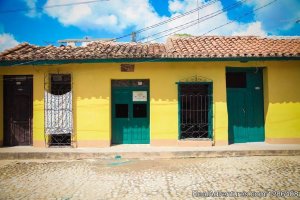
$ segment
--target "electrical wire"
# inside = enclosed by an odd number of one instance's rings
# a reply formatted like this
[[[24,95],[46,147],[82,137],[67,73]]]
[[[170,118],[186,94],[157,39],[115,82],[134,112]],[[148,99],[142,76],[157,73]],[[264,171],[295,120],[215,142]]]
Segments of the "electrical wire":
[[[179,25],[175,27],[168,29],[165,30],[151,35],[151,36],[144,37],[136,41],[139,41],[147,39],[152,37],[156,35],[161,35],[159,34],[165,33],[178,28],[185,26],[189,24],[195,25],[195,23],[199,23],[205,21],[221,14],[228,11],[233,9],[239,6],[247,0],[242,0],[229,6],[225,8],[221,9],[218,10],[214,12],[199,18],[195,20],[190,21],[181,25]],[[185,29],[184,27],[183,29],[179,29],[181,30]],[[200,20],[201,18],[201,22]]]
[[[146,31],[150,29],[155,28],[162,25],[170,22],[183,17],[191,14],[198,11],[215,3],[221,1],[219,0],[212,0],[200,7],[195,8],[197,9],[193,9],[191,10],[186,12],[179,15],[166,20],[160,22],[156,24],[150,25],[152,26],[145,27],[145,28],[134,31],[132,32],[139,33]],[[127,37],[131,36],[131,34],[132,33],[128,34],[115,38],[115,40],[118,40]]]
[[[258,8],[257,8],[250,12],[243,14],[245,15],[241,15],[238,17],[234,19],[237,20],[249,15],[255,12],[256,11],[266,7],[272,4],[278,0],[273,0],[275,1],[272,1]],[[147,42],[157,41],[156,40],[158,39],[169,36],[173,34],[178,32],[179,31],[184,30],[191,27],[198,24],[197,23],[196,21],[195,23],[194,23],[183,28],[175,31],[171,33],[158,37],[155,38]],[[234,20],[231,20],[231,21],[221,25],[221,26],[216,27],[201,35],[200,36],[206,35],[207,34],[213,31],[223,27],[234,22]],[[150,35],[149,37],[151,37]]]
[[[91,1],[88,1],[72,3],[63,4],[51,5],[42,7],[28,8],[24,8],[8,10],[0,10],[0,14],[3,14],[17,12],[21,12],[33,10],[42,10],[46,8],[64,7],[67,6],[78,5],[94,3],[104,1],[110,1],[108,0],[95,0]]]
[[[239,16],[240,17],[235,18],[235,20],[232,20],[226,23],[214,28],[207,32],[206,32],[200,36],[203,36],[213,31],[223,27],[234,22],[234,21],[242,18],[254,13],[255,12],[268,6],[276,2],[278,0],[274,0],[262,6],[255,9],[254,10]]]

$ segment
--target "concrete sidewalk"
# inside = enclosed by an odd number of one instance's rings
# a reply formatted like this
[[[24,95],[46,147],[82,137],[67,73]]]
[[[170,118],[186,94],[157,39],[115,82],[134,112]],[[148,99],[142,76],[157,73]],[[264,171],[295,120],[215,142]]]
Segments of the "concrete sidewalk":
[[[157,158],[181,158],[204,157],[221,157],[244,156],[289,156],[300,155],[300,145],[290,145],[258,143],[246,143],[242,144],[234,144],[226,146],[200,147],[155,147],[148,145],[117,145],[106,148],[60,148],[56,147],[52,148],[38,148],[21,146],[17,147],[4,147],[0,148],[0,160],[11,159],[71,159],[69,160],[78,159],[101,159],[124,158],[150,159]]]

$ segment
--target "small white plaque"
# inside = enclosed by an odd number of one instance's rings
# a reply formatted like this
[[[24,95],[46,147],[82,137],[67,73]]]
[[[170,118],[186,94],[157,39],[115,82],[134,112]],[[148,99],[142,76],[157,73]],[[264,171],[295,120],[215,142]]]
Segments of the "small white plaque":
[[[133,101],[147,101],[147,91],[133,91]]]

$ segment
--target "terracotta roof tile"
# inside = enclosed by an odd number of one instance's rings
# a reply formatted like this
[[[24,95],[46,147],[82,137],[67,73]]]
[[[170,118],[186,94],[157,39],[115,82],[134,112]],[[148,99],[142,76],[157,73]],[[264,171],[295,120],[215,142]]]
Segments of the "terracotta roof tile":
[[[55,60],[78,59],[91,59],[114,58],[137,58],[150,57],[157,58],[164,57],[179,58],[190,57],[194,58],[217,57],[300,57],[300,37],[266,37],[266,38],[250,36],[218,36],[178,37],[174,36],[169,38],[165,44],[156,43],[152,44],[146,43],[131,43],[105,42],[104,41],[91,43],[84,47],[78,47],[64,46],[58,47],[50,46],[40,47],[24,43],[20,44],[15,47],[0,53],[0,61],[21,60]]]
[[[260,37],[248,36],[203,36],[201,37],[173,37],[169,38],[166,45],[167,47],[167,55],[173,54],[176,58],[175,52],[186,55],[187,53],[190,57],[194,57],[195,53],[199,53],[197,57],[262,57],[267,57],[278,56],[283,57],[287,56],[290,57],[299,56],[300,50],[300,37],[270,37],[264,38]]]

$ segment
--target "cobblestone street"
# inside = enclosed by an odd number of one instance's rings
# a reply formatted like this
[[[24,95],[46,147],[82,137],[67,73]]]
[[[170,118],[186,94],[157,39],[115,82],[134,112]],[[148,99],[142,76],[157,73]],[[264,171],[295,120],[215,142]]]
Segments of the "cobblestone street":
[[[107,160],[83,160],[65,161],[25,160],[12,161],[4,160],[0,160],[0,199],[131,199],[199,199],[204,196],[211,196],[205,199],[213,199],[211,191],[218,195],[223,196],[219,199],[225,199],[225,195],[231,195],[231,199],[235,199],[237,195],[248,195],[248,197],[242,199],[256,199],[259,197],[254,197],[250,198],[249,195],[260,195],[265,197],[259,199],[300,199],[300,156],[283,157],[239,157],[217,158],[174,159],[164,160],[127,160],[123,159]]]

